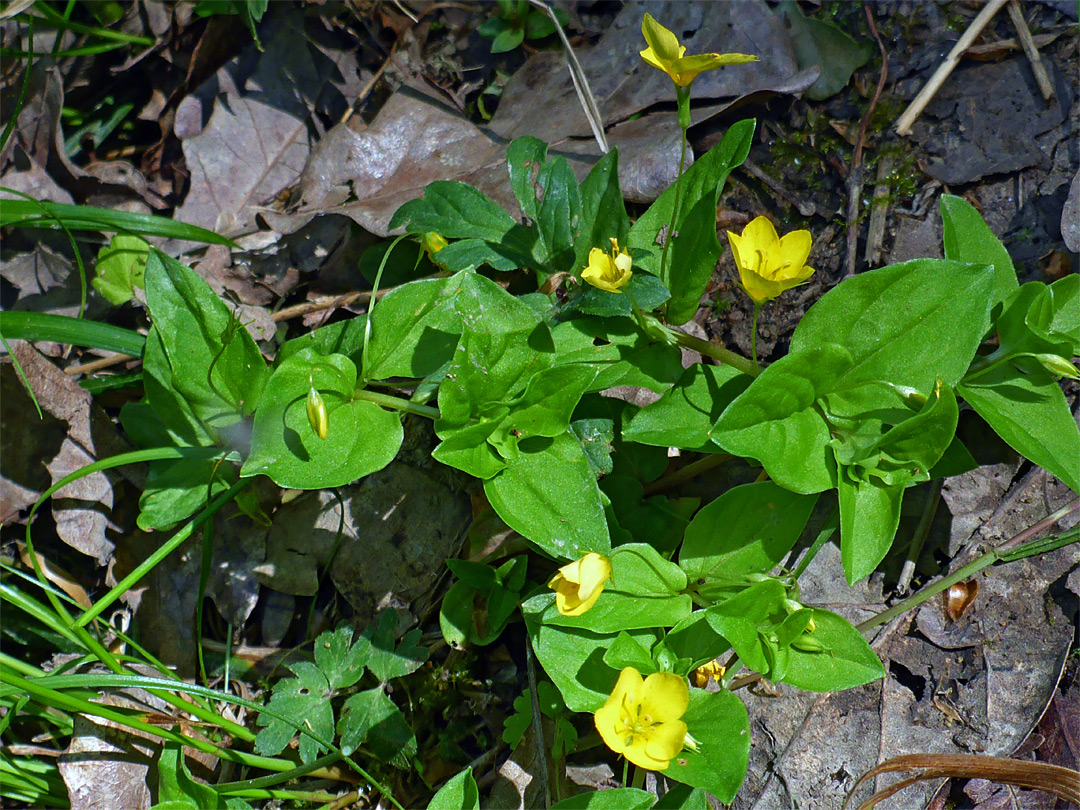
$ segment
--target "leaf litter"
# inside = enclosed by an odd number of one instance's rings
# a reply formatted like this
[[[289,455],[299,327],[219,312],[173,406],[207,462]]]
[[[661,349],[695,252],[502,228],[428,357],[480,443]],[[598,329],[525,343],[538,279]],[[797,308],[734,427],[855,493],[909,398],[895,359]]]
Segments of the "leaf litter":
[[[191,185],[176,216],[233,234],[252,233],[268,223],[279,235],[300,232],[318,215],[341,214],[372,233],[385,236],[392,211],[437,179],[465,179],[514,211],[505,177],[504,140],[525,133],[549,140],[581,177],[598,155],[559,53],[536,53],[509,80],[494,118],[485,127],[472,124],[420,83],[411,80],[390,94],[370,125],[358,119],[325,127],[358,99],[362,69],[350,55],[289,46],[311,36],[299,14],[275,16],[261,56],[250,49],[185,98],[176,113]],[[882,631],[874,642],[891,675],[880,685],[827,696],[742,694],[754,717],[756,747],[737,807],[837,806],[856,776],[883,757],[907,751],[973,751],[1009,754],[1021,744],[1053,697],[1072,637],[1061,584],[1076,595],[1077,551],[1071,546],[1040,558],[985,571],[975,608],[959,621],[949,622],[936,601]],[[288,595],[314,597],[324,565],[335,587],[366,622],[382,607],[406,607],[437,586],[442,560],[456,553],[472,517],[455,488],[404,466],[380,480],[375,475],[342,494],[350,509],[339,541],[339,502],[330,497],[297,501],[274,512],[274,528],[241,533],[217,527],[230,552],[214,559],[208,592],[227,622],[239,627],[254,614],[262,586]],[[648,201],[674,177],[678,142],[666,104],[668,89],[659,76],[638,69],[636,24],[644,10],[659,13],[659,3],[628,3],[596,44],[579,52],[595,90],[611,143],[618,145],[629,199]],[[52,481],[85,463],[121,450],[113,425],[85,393],[36,352],[14,348],[46,413],[48,428],[15,440],[4,430],[3,515],[17,515]],[[63,93],[57,72],[38,70],[13,143],[3,156],[3,184],[45,199],[158,208],[163,202],[136,170],[87,169],[74,164],[61,146]],[[674,7],[692,51],[753,51],[766,57],[750,83],[719,70],[694,87],[709,103],[694,110],[697,125],[757,93],[801,94],[819,78],[817,68],[800,68],[787,30],[762,4],[746,4],[738,15],[731,4]],[[937,541],[952,555],[1008,537],[1067,496],[1041,473],[998,460],[946,483],[944,496],[952,524]],[[1066,119],[1067,87],[1060,107],[1033,112],[1023,150],[970,138],[998,108],[972,107],[963,161],[933,163],[927,173],[951,184],[1045,167]],[[166,631],[159,652],[169,660],[185,660],[196,642],[190,628],[199,561],[194,543],[156,571],[138,608],[148,628]],[[60,538],[101,564],[111,560],[119,526],[111,523],[116,477],[101,473],[52,503]],[[52,271],[62,254],[43,245],[2,268],[24,306],[40,311],[63,311],[39,298],[57,286],[72,290],[70,265]],[[809,571],[804,596],[859,621],[882,603],[881,580],[854,591],[827,573],[840,570],[828,545]],[[290,293],[301,278],[289,252],[273,283],[252,282],[247,273],[265,272],[266,259],[255,250],[217,263],[252,305],[263,306]],[[974,93],[960,85],[930,112],[947,122]],[[302,550],[289,547],[290,527],[319,525],[323,541]],[[303,203],[291,214],[270,211],[278,194],[298,183]],[[17,418],[5,408],[15,398],[10,364],[3,367],[5,423]],[[953,155],[933,140],[945,130],[926,131],[926,152]],[[402,507],[399,517],[373,534],[374,519]],[[1076,228],[1062,215],[1061,231],[1069,248]],[[50,458],[47,479],[28,459]],[[920,805],[930,801],[936,785],[921,789]],[[331,218],[326,230],[341,232],[342,221]],[[1073,162],[1069,203],[1077,197]],[[148,594],[173,594],[151,606]]]

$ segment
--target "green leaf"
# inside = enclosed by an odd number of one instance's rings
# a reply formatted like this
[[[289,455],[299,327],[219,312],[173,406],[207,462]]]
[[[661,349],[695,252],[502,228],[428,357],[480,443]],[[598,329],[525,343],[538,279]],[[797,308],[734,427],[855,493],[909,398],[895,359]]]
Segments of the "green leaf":
[[[69,230],[84,230],[127,233],[217,244],[236,247],[232,241],[211,231],[166,217],[85,206],[71,205],[24,200],[5,200],[0,215],[0,227],[54,227],[56,219],[60,219]]]
[[[564,365],[543,370],[533,375],[520,399],[511,407],[505,423],[507,429],[519,431],[523,437],[534,436],[553,437],[565,432],[570,423],[571,415],[581,398],[596,376],[595,369],[580,365]]]
[[[699,741],[698,751],[685,749],[672,760],[664,775],[694,787],[706,790],[724,803],[731,803],[745,778],[749,758],[750,732],[747,712],[739,697],[727,690],[711,693],[698,689],[691,689],[688,709],[682,719],[687,725],[689,734]]]
[[[208,501],[225,491],[233,482],[232,465],[222,465],[213,459],[179,459],[175,460],[159,460],[151,462],[139,501],[140,512],[136,524],[144,531],[168,531],[207,505]]]
[[[461,319],[463,334],[439,391],[440,420],[436,424],[436,433],[441,437],[450,429],[462,427],[470,421],[484,418],[487,404],[504,402],[520,392],[534,373],[554,365],[554,348],[549,330],[527,306],[487,279],[472,274],[459,274],[461,289],[450,299],[448,304]]]
[[[702,296],[721,254],[721,248],[716,231],[716,206],[721,186],[717,185],[717,195],[703,197],[681,217],[681,222],[669,253],[667,285],[671,293],[671,298],[667,305],[667,322],[673,325],[684,324],[694,317],[700,305]]]
[[[433,797],[427,806],[427,810],[480,810],[480,804],[478,787],[472,773],[472,768],[468,767],[448,781]]]
[[[418,280],[394,289],[374,306],[371,316],[371,333],[367,350],[365,375],[368,379],[375,380],[397,377],[423,378],[450,361],[461,334],[461,321],[449,300],[461,290],[461,279],[456,276],[451,279]]]
[[[750,385],[753,378],[728,366],[710,366],[695,364],[686,370],[674,386],[664,393],[660,399],[633,414],[623,428],[623,439],[650,445],[666,447],[672,446],[695,452],[717,452],[717,447],[709,437],[709,432],[725,408]]]
[[[823,645],[824,650],[820,652],[807,652],[796,647],[791,648],[787,671],[783,678],[784,682],[803,690],[822,692],[849,689],[884,677],[884,670],[880,660],[855,627],[840,616],[824,609],[814,608],[812,612],[815,628],[811,636]]]
[[[615,237],[622,248],[626,246],[630,225],[618,179],[618,149],[613,149],[595,163],[581,186],[581,205],[580,234],[575,241],[575,254],[574,269],[578,271],[587,266],[589,253],[592,248],[610,249],[610,239]]]
[[[349,697],[342,706],[337,725],[337,730],[341,737],[340,746],[347,753],[351,753],[362,744],[381,760],[402,768],[409,768],[412,757],[417,753],[417,744],[414,733],[400,710],[380,687],[359,692]]]
[[[22,339],[30,341],[40,341],[47,340],[77,346],[100,349],[138,357],[142,355],[146,339],[137,332],[108,324],[66,316],[35,312],[15,311],[0,311],[0,334],[6,339]]]
[[[585,630],[546,624],[540,620],[553,600],[553,594],[543,593],[528,600],[521,606],[537,658],[560,692],[568,708],[575,712],[593,712],[605,703],[618,680],[619,672],[606,664],[603,659],[607,650],[616,640],[616,634],[599,634]],[[658,637],[656,630],[648,629],[628,632],[638,643],[651,649]]]
[[[401,638],[400,643],[396,642],[397,614],[392,609],[380,612],[377,623],[365,629],[363,636],[371,642],[366,665],[368,670],[383,683],[395,678],[407,675],[415,671],[427,660],[429,653],[427,649],[416,644],[422,634],[419,629],[410,630]]]
[[[812,66],[821,66],[821,74],[806,92],[807,97],[816,100],[823,100],[840,92],[847,84],[855,70],[867,63],[871,54],[871,44],[867,42],[858,42],[834,24],[826,21],[805,17],[795,0],[785,0],[777,7],[789,31],[796,61],[800,70]]]
[[[579,442],[569,430],[554,438],[539,437],[522,440],[518,446],[518,453],[497,476],[484,481],[484,490],[495,512],[513,529],[556,558],[575,559],[591,551],[607,554],[610,549],[610,539],[596,480]]]
[[[494,39],[491,45],[490,51],[492,54],[510,51],[520,46],[524,39],[524,29],[519,27],[513,27],[500,32]]]
[[[538,183],[540,172],[547,162],[547,143],[531,136],[523,136],[513,140],[507,150],[507,164],[512,189],[519,203],[523,215],[532,220],[536,220],[539,201],[543,198]]]
[[[361,634],[353,644],[353,628],[348,625],[342,625],[332,632],[328,631],[321,634],[316,641],[314,647],[314,655],[316,664],[326,677],[331,689],[338,690],[352,686],[362,677],[371,646],[369,639]]]
[[[605,654],[604,659],[605,663],[612,668],[620,671],[628,666],[636,669],[644,676],[657,671],[655,663],[650,650],[642,646],[639,642],[624,631],[620,631],[615,641]]]
[[[693,788],[689,785],[679,784],[671,787],[653,806],[653,810],[709,810],[709,806],[707,792],[701,788]]]
[[[711,432],[711,438],[725,450],[735,455],[757,458],[773,480],[788,489],[807,494],[835,487],[835,463],[828,445],[830,438],[829,426],[815,405],[820,398],[836,388],[852,366],[852,354],[845,348],[826,342],[820,345],[792,352],[767,368],[723,413]]]
[[[148,257],[145,275],[147,306],[153,320],[163,354],[164,368],[157,369],[168,378],[156,375],[159,383],[171,388],[188,403],[193,414],[216,435],[225,440],[239,440],[236,424],[256,409],[268,376],[265,360],[251,336],[225,304],[196,273],[173,259],[155,250]]]
[[[1030,282],[1013,291],[1004,302],[1003,309],[995,323],[1000,347],[991,355],[980,360],[984,364],[1027,353],[1036,354],[1055,354],[1068,358],[1072,356],[1075,339],[1080,328],[1072,325],[1072,329],[1057,316],[1056,298],[1056,288],[1049,288],[1040,282]],[[1062,293],[1063,315],[1071,314],[1068,289],[1063,286]],[[975,379],[978,372],[968,374],[967,380]]]
[[[746,119],[733,124],[718,145],[696,160],[684,173],[681,184],[682,201],[680,205],[681,219],[676,224],[676,233],[680,230],[684,219],[702,198],[716,199],[730,172],[744,161],[749,152],[756,123],[753,119]],[[656,275],[660,272],[661,250],[656,240],[659,233],[670,225],[677,189],[673,183],[635,223],[629,232],[628,241],[636,265]]]
[[[563,616],[552,603],[543,615],[543,621],[554,625],[584,628],[600,633],[606,633],[654,627],[672,626],[690,614],[693,608],[692,598],[684,592],[687,582],[686,575],[680,567],[665,559],[651,546],[644,544],[628,544],[617,547],[611,554],[612,576],[606,587],[593,607],[581,616]]]
[[[946,387],[954,387],[965,374],[979,344],[988,329],[995,279],[993,267],[932,259],[919,259],[870,271],[845,280],[815,303],[801,320],[792,338],[791,355],[829,343],[839,344],[851,354],[851,365],[832,385],[831,390],[842,390],[881,380],[929,393],[939,378]]]
[[[399,415],[368,401],[352,399],[356,373],[354,364],[342,355],[321,356],[311,347],[292,356],[276,369],[267,385],[262,402],[255,416],[252,438],[252,450],[241,471],[242,477],[265,474],[280,486],[301,489],[314,489],[341,486],[383,468],[393,460],[402,442],[403,432]],[[327,439],[320,439],[309,422],[305,406],[308,390],[314,385],[330,411]]]
[[[1049,343],[1069,342],[1070,346],[1069,355],[1080,353],[1080,275],[1074,274],[1060,279],[1052,284],[1033,301],[1025,317],[1025,322],[1030,329]]]
[[[219,794],[209,786],[195,781],[187,766],[179,743],[165,742],[157,761],[158,808],[164,803],[170,803],[177,808],[188,810],[203,810],[225,806]]]
[[[900,511],[904,488],[903,484],[889,485],[876,478],[864,481],[851,479],[847,467],[842,467],[838,480],[842,560],[845,576],[850,585],[871,574],[891,548],[899,523]]]
[[[146,339],[146,347],[143,354],[143,380],[147,403],[155,415],[166,427],[171,439],[170,443],[182,446],[212,446],[216,439],[195,412],[191,403],[172,385],[174,373],[171,366],[158,329],[151,326]]]
[[[117,234],[111,240],[109,244],[99,250],[95,266],[95,275],[92,281],[93,287],[111,303],[119,306],[134,298],[134,287],[143,288],[146,263],[150,248],[149,244],[139,237]]]
[[[490,440],[503,425],[510,408],[504,406],[490,409],[480,420],[460,428],[449,428],[437,420],[437,431],[443,440],[432,452],[432,458],[444,464],[454,467],[483,480],[490,479],[504,469],[507,463],[500,455]]]
[[[326,679],[315,664],[308,662],[299,662],[289,667],[298,677],[282,679],[275,685],[267,708],[286,719],[288,723],[264,712],[259,715],[258,724],[263,727],[256,736],[255,751],[263,755],[274,756],[281,752],[294,736],[297,728],[308,729],[323,740],[332,740],[334,733],[334,718],[330,700],[332,692]],[[327,748],[309,735],[301,732],[299,743],[300,756],[303,763],[308,764]]]
[[[704,610],[696,610],[678,623],[667,634],[663,642],[677,657],[691,659],[691,670],[715,659],[731,648],[730,643],[713,629]]]
[[[559,323],[552,329],[557,364],[586,363],[599,372],[590,387],[589,391],[601,391],[617,385],[634,385],[644,387],[657,393],[665,392],[684,372],[678,347],[651,342],[634,322],[585,317],[581,317]]]
[[[354,364],[360,364],[366,316],[362,315],[324,326],[290,340],[283,344],[275,356],[274,367],[278,367],[286,360],[304,349],[311,348],[318,354],[324,356],[336,354],[347,356]]]
[[[497,204],[478,190],[464,183],[453,181],[437,181],[426,185],[424,198],[407,202],[396,211],[388,226],[391,231],[403,226],[411,233],[437,232],[447,239],[481,239],[508,257],[513,256],[520,267],[530,267],[533,263],[531,255],[535,234],[520,226]]]
[[[783,586],[773,578],[751,585],[728,599],[706,610],[706,618],[714,630],[729,641],[742,662],[749,668],[771,678],[773,666],[773,660],[759,631],[764,628],[770,632],[776,632],[772,617],[778,614],[786,616],[783,610],[786,593]]]
[[[624,787],[586,792],[570,797],[552,805],[551,810],[647,810],[653,805],[654,797],[651,793],[641,789]]]
[[[540,257],[546,272],[569,272],[575,269],[574,238],[580,226],[581,198],[577,181],[565,158],[560,156],[547,162],[540,172],[538,182],[543,191],[543,197],[537,206],[536,223],[543,251]]]
[[[976,378],[961,384],[957,390],[964,399],[1012,448],[1035,464],[1051,472],[1075,492],[1080,492],[1080,435],[1065,397],[1057,383],[1039,367],[1029,368],[1026,373],[1020,373],[1008,362]]]
[[[399,208],[388,226],[391,231],[406,225],[410,233],[437,232],[446,239],[476,238],[499,243],[517,224],[504,210],[488,197],[470,185],[454,181],[438,181],[427,185],[423,199],[410,201]]]
[[[728,587],[745,582],[745,575],[772,571],[781,562],[800,536],[817,501],[817,495],[802,495],[791,492],[772,482],[760,482],[734,487],[702,508],[688,525],[680,555],[680,564],[691,582],[699,592],[710,592],[717,587]]]
[[[943,224],[944,255],[946,259],[977,264],[991,265],[994,269],[993,305],[1001,302],[1017,288],[1018,284],[1013,262],[1003,244],[992,232],[976,209],[961,197],[943,193],[939,202]]]

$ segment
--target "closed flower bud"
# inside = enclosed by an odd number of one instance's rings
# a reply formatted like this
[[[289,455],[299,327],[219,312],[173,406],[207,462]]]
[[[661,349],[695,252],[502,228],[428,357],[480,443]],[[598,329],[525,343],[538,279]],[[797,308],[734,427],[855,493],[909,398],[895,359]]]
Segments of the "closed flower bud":
[[[309,389],[306,401],[306,409],[309,422],[313,430],[320,439],[326,440],[328,432],[328,410],[324,400],[317,390],[312,385]]]
[[[1038,361],[1046,370],[1057,378],[1064,377],[1072,379],[1080,379],[1080,373],[1074,364],[1065,358],[1059,355],[1046,353],[1034,355]]]

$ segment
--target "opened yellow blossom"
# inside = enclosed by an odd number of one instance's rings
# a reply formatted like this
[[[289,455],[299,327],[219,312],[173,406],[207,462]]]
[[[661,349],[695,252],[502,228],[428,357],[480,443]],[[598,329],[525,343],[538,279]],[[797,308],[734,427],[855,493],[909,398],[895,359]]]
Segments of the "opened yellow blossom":
[[[739,236],[729,231],[727,235],[743,288],[754,302],[759,305],[777,297],[785,291],[803,283],[814,273],[814,269],[805,265],[812,245],[812,237],[808,230],[793,231],[780,238],[771,222],[761,215],[750,222]]]
[[[757,61],[757,56],[738,53],[721,54],[711,53],[685,56],[686,47],[680,44],[674,33],[660,24],[650,15],[645,13],[642,24],[642,33],[649,47],[639,53],[646,63],[667,73],[671,78],[677,87],[688,87],[700,73],[726,65],[741,64]]]
[[[591,551],[579,559],[560,568],[547,585],[555,591],[556,608],[563,616],[579,616],[589,610],[597,601],[612,573],[612,567],[609,557]]]
[[[617,239],[611,238],[611,250],[610,255],[599,248],[594,248],[589,252],[589,264],[581,273],[582,279],[593,286],[612,293],[621,294],[621,289],[629,283],[632,277],[632,258],[625,249],[620,250]]]
[[[645,678],[633,667],[623,668],[614,690],[604,705],[594,715],[595,725],[606,745],[636,765],[651,770],[665,770],[683,748],[687,738],[687,726],[681,719],[689,704],[689,689],[686,679],[671,673],[654,673]]]

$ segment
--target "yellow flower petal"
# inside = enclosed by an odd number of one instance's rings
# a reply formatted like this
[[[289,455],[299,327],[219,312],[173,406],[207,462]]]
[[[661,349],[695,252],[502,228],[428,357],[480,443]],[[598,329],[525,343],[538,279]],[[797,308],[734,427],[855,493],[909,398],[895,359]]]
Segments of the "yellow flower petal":
[[[650,14],[646,13],[642,21],[642,34],[658,61],[668,61],[680,58],[685,52],[685,46],[680,45],[675,34],[655,20]]]
[[[686,680],[672,673],[653,673],[645,679],[640,700],[644,713],[656,718],[666,718],[677,719],[685,713],[689,702],[689,690]]]
[[[812,245],[812,236],[808,230],[797,230],[787,234],[780,240],[779,253],[781,264],[799,268],[803,267],[809,255]]]
[[[670,760],[677,756],[683,748],[688,728],[682,720],[675,720],[662,723],[657,727],[647,741],[645,747],[645,752],[650,758],[664,762],[663,768],[666,768]]]

